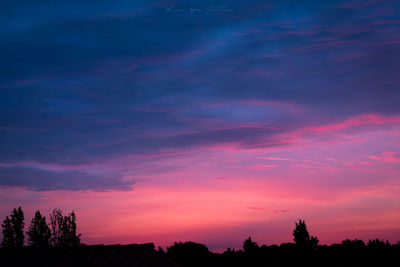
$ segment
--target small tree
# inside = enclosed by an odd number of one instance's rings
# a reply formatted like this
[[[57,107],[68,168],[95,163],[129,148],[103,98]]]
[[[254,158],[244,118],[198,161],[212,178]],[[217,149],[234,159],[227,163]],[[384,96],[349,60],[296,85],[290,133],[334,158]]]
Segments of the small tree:
[[[30,244],[35,247],[45,247],[49,246],[51,234],[50,229],[46,222],[46,217],[42,217],[39,210],[35,213],[34,219],[33,217],[27,233]]]
[[[2,230],[3,238],[1,246],[4,247],[15,247],[15,240],[13,230],[13,226],[11,221],[9,217],[7,215],[6,217],[2,224]]]
[[[310,241],[310,246],[312,249],[316,249],[318,246],[319,241],[317,237],[313,236],[311,236]]]
[[[250,236],[249,238],[244,241],[243,245],[243,249],[245,253],[251,254],[257,251],[259,247],[257,243],[253,241],[252,240]]]

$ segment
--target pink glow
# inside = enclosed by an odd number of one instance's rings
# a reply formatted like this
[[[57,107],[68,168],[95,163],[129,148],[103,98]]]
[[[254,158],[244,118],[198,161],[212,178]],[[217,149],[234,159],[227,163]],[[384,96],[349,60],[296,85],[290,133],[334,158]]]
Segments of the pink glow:
[[[248,147],[235,144],[215,144],[182,150],[167,150],[163,152],[139,156],[134,154],[113,159],[98,165],[69,166],[31,162],[14,163],[52,170],[96,169],[100,172],[121,170],[125,180],[135,179],[134,190],[121,192],[63,191],[32,192],[21,188],[1,188],[0,218],[10,213],[10,207],[22,205],[28,222],[35,210],[39,209],[46,215],[56,206],[67,212],[73,209],[77,212],[79,230],[83,235],[83,241],[92,244],[130,243],[153,242],[157,245],[167,246],[176,241],[190,240],[204,243],[217,250],[224,249],[215,245],[224,242],[239,249],[244,239],[251,235],[259,242],[268,244],[292,241],[291,232],[295,221],[301,218],[305,219],[312,233],[318,236],[322,243],[338,242],[346,238],[384,238],[396,243],[400,238],[400,186],[398,165],[400,144],[398,131],[399,117],[367,114],[336,123],[312,127],[274,136],[279,146],[271,145]]]

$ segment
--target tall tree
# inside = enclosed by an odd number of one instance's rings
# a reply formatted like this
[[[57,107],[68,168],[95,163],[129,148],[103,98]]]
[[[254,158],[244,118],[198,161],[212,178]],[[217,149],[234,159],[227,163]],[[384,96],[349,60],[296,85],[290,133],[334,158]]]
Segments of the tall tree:
[[[46,222],[46,217],[42,217],[42,216],[39,210],[35,213],[34,219],[33,217],[30,226],[28,232],[27,231],[29,241],[31,246],[38,247],[45,247],[49,246],[51,234],[50,229]]]
[[[9,217],[7,215],[6,217],[2,224],[2,229],[3,239],[1,245],[3,247],[15,247],[15,240],[14,236],[12,223]]]
[[[18,247],[23,247],[24,245],[24,225],[25,227],[24,218],[24,214],[20,206],[18,209],[16,209],[14,208],[12,213],[11,216],[11,221],[13,225],[13,228],[15,240],[15,246]]]
[[[73,210],[68,216],[63,216],[61,209],[54,209],[50,215],[51,237],[51,242],[53,246],[76,246],[80,244],[80,238],[81,234],[77,235],[76,216]]]
[[[24,244],[24,215],[22,210],[20,206],[17,210],[14,208],[9,219],[8,215],[4,221],[3,220],[2,227],[3,237],[2,246],[5,247],[22,247]]]
[[[60,246],[62,242],[62,235],[63,221],[63,217],[62,212],[61,210],[56,208],[57,209],[54,209],[50,215],[51,238],[51,244],[54,246]]]
[[[80,235],[81,234],[77,235],[76,216],[73,210],[69,215],[64,217],[63,236],[64,245],[69,246],[78,246],[80,243]]]
[[[295,228],[293,232],[293,235],[294,239],[293,239],[297,246],[301,247],[305,247],[308,242],[309,242],[310,238],[305,221],[299,220],[299,222],[295,224]]]

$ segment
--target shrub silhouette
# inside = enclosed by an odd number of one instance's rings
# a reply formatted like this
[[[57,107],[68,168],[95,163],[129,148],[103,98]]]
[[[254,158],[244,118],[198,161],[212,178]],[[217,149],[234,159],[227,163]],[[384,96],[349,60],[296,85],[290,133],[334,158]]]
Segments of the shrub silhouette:
[[[345,248],[350,249],[361,248],[365,248],[366,245],[365,244],[362,240],[356,239],[352,240],[348,239],[342,241],[342,246]]]
[[[309,246],[310,244],[310,248],[315,249],[318,247],[319,241],[317,237],[313,236],[311,236]]]
[[[387,241],[385,242],[384,240],[374,239],[373,240],[369,240],[367,244],[367,247],[370,248],[385,248],[390,247],[390,243]]]
[[[167,256],[174,260],[178,263],[184,266],[208,266],[207,261],[208,262],[212,253],[208,249],[205,245],[193,242],[184,242],[186,243],[178,242],[180,243],[175,242],[173,246],[167,248]]]

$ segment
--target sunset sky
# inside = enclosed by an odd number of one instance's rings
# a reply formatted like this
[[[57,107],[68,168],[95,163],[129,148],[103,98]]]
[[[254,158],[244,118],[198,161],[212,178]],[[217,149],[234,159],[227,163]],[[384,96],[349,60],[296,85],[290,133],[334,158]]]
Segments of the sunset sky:
[[[348,238],[400,240],[400,2],[395,0],[325,1],[263,1],[259,0],[227,1],[222,0],[202,1],[70,1],[63,3],[21,0],[2,3],[0,13],[0,221],[15,207],[22,206],[28,224],[37,208],[47,217],[52,208],[60,208],[66,213],[75,210],[82,241],[88,244],[119,244],[152,242],[165,247],[176,241],[192,241],[204,243],[212,250],[219,251],[227,247],[240,248],[244,239],[251,235],[258,244],[277,244],[291,241],[294,222],[301,218],[305,220],[311,233],[317,236],[322,244],[330,244]]]

